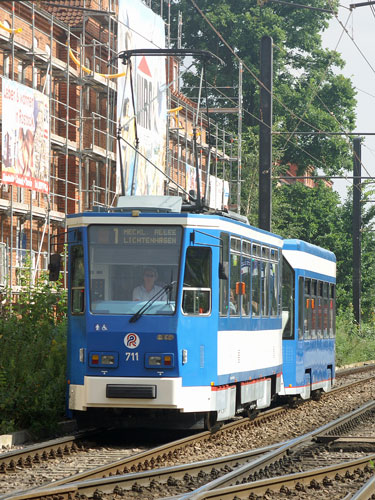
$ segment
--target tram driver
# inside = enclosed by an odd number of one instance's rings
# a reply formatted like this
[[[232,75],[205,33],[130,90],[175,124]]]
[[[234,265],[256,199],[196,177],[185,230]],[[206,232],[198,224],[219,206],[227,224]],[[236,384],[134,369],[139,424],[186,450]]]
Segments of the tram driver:
[[[152,299],[158,292],[162,290],[160,286],[155,284],[158,277],[158,274],[156,269],[152,267],[145,267],[143,275],[143,284],[142,284],[133,289],[133,301],[146,301]],[[156,300],[165,301],[167,300],[167,296],[165,292]]]

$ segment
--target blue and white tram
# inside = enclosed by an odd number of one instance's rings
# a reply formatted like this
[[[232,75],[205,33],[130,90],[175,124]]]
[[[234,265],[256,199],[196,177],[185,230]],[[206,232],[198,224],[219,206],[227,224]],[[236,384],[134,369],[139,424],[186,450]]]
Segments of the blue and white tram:
[[[158,197],[123,197],[115,211],[86,212],[68,216],[69,288],[68,332],[68,406],[70,414],[90,416],[97,422],[107,415],[110,419],[118,417],[130,425],[171,425],[172,420],[186,427],[203,421],[207,428],[240,412],[268,406],[273,396],[280,392],[282,368],[281,255],[283,242],[280,236],[249,226],[245,218],[182,212],[180,198]]]
[[[335,302],[336,258],[332,252],[299,240],[284,240],[283,250],[283,385],[280,394],[295,397],[306,399],[310,397],[318,397],[322,390],[329,391],[335,381]]]

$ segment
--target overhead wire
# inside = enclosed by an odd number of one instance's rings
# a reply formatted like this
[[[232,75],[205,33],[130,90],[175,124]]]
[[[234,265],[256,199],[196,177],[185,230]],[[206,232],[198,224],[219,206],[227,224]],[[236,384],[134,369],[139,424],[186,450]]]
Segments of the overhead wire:
[[[348,131],[346,131],[333,112],[327,107],[323,101],[319,96],[319,85],[317,85],[311,96],[309,100],[309,105],[317,97],[324,106],[331,117],[332,115],[345,135],[348,135]],[[347,139],[347,143],[350,148],[360,162],[363,167],[368,175],[370,175],[367,170],[362,161],[358,157],[353,148],[352,142]],[[301,123],[301,120],[299,120],[294,129],[289,136],[285,142],[283,146],[285,146],[290,140],[292,136],[294,136],[297,129]],[[343,28],[339,38],[333,51],[336,51],[338,47],[345,32]],[[324,77],[327,73],[329,69],[329,63],[324,72],[321,82],[322,83]],[[352,14],[351,11],[345,23],[345,27],[346,27]],[[352,185],[345,175],[343,177],[350,186]],[[284,49],[275,45],[280,50],[284,50]],[[307,106],[306,111],[302,116],[304,116],[307,111]],[[333,14],[336,12],[331,9]],[[332,62],[333,54],[330,59]],[[359,189],[358,185],[354,186]],[[308,87],[311,88],[311,83]]]
[[[271,92],[266,87],[249,67],[242,60],[235,52],[218,31],[212,24],[201,10],[197,5],[194,0],[191,0],[194,6],[222,41],[237,59],[242,62],[245,69],[255,78],[259,85],[266,89],[266,91]],[[278,98],[274,97],[281,105],[285,110],[295,118],[299,119],[299,123],[304,123],[312,128],[316,131],[320,131],[319,129],[302,118],[297,115],[291,110]],[[132,28],[124,23],[121,23],[126,27],[135,33],[151,43],[155,46],[159,48],[157,44]],[[319,160],[299,146],[298,144],[294,143],[293,145],[304,152],[313,159],[327,168],[327,165],[320,160]],[[247,113],[258,122],[266,125],[270,128],[268,124],[265,124],[262,120],[246,109],[244,108],[244,112]],[[174,81],[169,84],[169,86],[172,85]],[[229,96],[224,96],[227,98]]]
[[[198,6],[195,1],[196,0],[191,0],[191,2],[195,8],[206,22],[238,61],[242,62],[243,66],[257,82],[260,86],[264,88],[267,92],[272,93],[257,76],[248,66],[236,53],[220,32],[218,30],[211,22],[204,13]],[[313,129],[317,132],[321,132],[321,130],[305,120],[301,117],[297,115],[291,110],[282,102],[280,98],[274,96],[274,99],[294,118],[299,119],[299,124],[303,123],[307,125]],[[322,165],[326,168],[329,166],[306,151],[300,146],[297,144],[292,142],[293,146],[296,147],[304,152],[318,163]],[[256,117],[257,121],[264,123],[264,122]]]
[[[352,42],[363,58],[373,73],[375,74],[375,70],[374,68],[355,40],[354,37],[354,33],[352,36],[349,32],[338,17],[338,13],[333,10],[332,1],[328,0],[329,3],[333,14],[336,19],[345,32]],[[373,8],[372,9],[373,15],[375,12],[372,5],[369,6]],[[363,165],[362,161],[358,157],[357,160],[360,160],[362,167]],[[366,171],[367,173],[367,169],[365,169]]]
[[[320,100],[321,103],[331,115],[335,120],[338,124],[339,126],[346,135],[348,135],[348,133],[344,128],[337,118],[329,109],[320,97],[319,95],[315,96]],[[371,175],[368,171],[367,169],[360,158],[358,158],[357,154],[354,152],[352,142],[346,137],[348,145],[350,146],[353,151],[353,152],[356,156],[357,160],[358,160],[365,171],[369,176]]]
[[[311,96],[310,97],[308,104],[311,104],[315,97],[319,91],[318,85],[315,90],[315,92],[313,91]],[[329,63],[328,63],[321,80],[322,83],[324,77],[327,75],[329,69],[329,65],[331,62],[333,58],[333,54],[332,53]],[[344,31],[342,31],[339,39],[334,50],[336,51],[344,33]],[[294,131],[296,131],[300,124],[302,118],[300,118],[294,129]],[[305,106],[305,111],[302,117],[304,117],[307,112],[309,106]],[[284,146],[288,143],[292,135],[290,135],[285,142]],[[348,17],[346,24],[349,20],[351,13]],[[311,82],[309,86],[310,88],[311,86]]]
[[[345,32],[349,37],[352,41],[355,46],[374,74],[375,74],[375,70],[374,68],[357,43],[354,38],[349,32],[343,24],[338,17],[338,14],[333,10],[332,1],[328,0],[332,10],[332,12],[342,28],[343,28]]]
[[[204,13],[198,6],[194,0],[190,0],[193,5],[207,23],[224,44],[234,56],[237,60],[243,64],[243,68],[250,73],[251,76],[255,79],[259,86],[263,87],[268,93],[272,93],[267,87],[260,79],[242,59],[238,56],[233,48],[228,43],[223,36],[211,22]],[[301,118],[295,114],[292,110],[287,107],[280,98],[274,96],[274,98],[289,114],[295,118]],[[302,119],[300,120],[310,127],[319,132],[319,129],[310,123]]]
[[[299,145],[297,143],[291,142],[292,145],[298,149],[299,149],[316,162],[320,164],[326,168],[328,168],[328,165],[317,158],[307,151],[305,150]],[[269,128],[272,128],[267,124],[266,124],[260,119],[255,115],[245,108],[243,106],[243,111],[249,115],[250,116],[254,118],[259,122],[265,125]],[[236,102],[228,96],[227,96],[221,91],[219,91],[220,94],[227,98],[231,102],[235,104],[236,104]],[[216,87],[208,82],[209,87],[217,90],[217,87]]]

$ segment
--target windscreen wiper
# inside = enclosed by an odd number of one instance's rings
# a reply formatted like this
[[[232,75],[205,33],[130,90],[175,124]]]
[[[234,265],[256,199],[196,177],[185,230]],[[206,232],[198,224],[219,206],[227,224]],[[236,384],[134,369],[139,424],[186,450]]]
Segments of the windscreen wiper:
[[[159,291],[155,293],[153,297],[151,297],[128,321],[132,323],[137,321],[153,304],[155,302],[166,292],[172,290],[175,283],[176,285],[177,281],[173,281],[168,284],[164,285]]]

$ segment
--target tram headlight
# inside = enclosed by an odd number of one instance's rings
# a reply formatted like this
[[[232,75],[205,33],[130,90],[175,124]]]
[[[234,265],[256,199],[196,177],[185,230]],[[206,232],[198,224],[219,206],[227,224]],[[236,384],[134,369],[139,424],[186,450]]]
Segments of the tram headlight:
[[[148,359],[148,364],[151,366],[161,366],[162,362],[162,357],[160,356],[149,356]]]
[[[104,365],[114,365],[115,363],[115,357],[112,355],[102,355],[101,358],[101,364]]]
[[[119,357],[118,353],[114,352],[100,352],[91,352],[88,358],[90,367],[101,368],[103,367],[108,368],[118,368],[118,361]]]
[[[174,353],[146,353],[145,358],[145,368],[154,368],[158,367],[165,368],[174,368]]]

